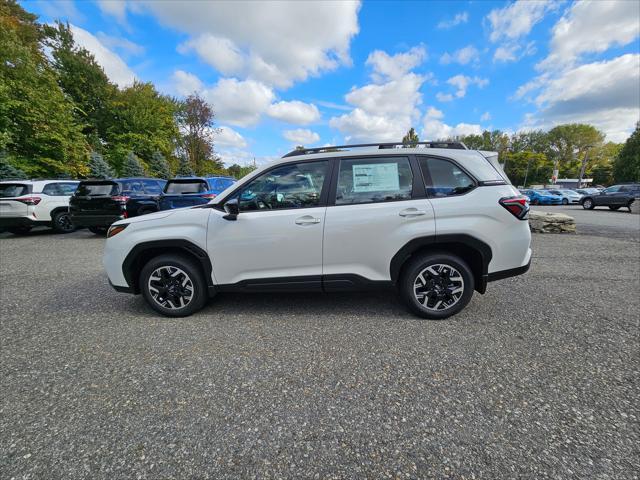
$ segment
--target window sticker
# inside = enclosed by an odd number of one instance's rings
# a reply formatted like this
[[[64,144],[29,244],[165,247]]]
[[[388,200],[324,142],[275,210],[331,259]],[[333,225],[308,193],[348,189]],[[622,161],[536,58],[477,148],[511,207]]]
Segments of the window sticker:
[[[397,191],[400,189],[399,182],[398,163],[383,163],[352,165],[353,183],[353,192],[359,192],[390,191]]]

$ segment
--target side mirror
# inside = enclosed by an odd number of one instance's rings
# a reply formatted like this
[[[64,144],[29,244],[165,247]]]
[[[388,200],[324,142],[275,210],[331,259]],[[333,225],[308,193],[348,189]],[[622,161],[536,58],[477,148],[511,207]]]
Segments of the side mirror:
[[[237,216],[240,214],[239,207],[239,203],[237,197],[228,201],[224,205],[224,210],[228,214],[222,217],[227,220],[233,221],[237,220]]]

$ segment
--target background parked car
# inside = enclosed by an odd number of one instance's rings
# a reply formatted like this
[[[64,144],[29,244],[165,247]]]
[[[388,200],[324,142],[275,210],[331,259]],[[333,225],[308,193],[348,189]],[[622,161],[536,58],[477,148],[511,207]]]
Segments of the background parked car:
[[[582,195],[573,190],[565,189],[548,189],[547,191],[554,195],[558,195],[562,197],[562,205],[575,204],[579,204],[581,200]]]
[[[528,197],[529,197],[531,205],[558,205],[562,204],[562,197],[558,195],[551,194],[545,190],[538,190],[526,189],[521,191],[522,193]]]
[[[159,199],[159,209],[162,210],[194,206],[207,203],[227,188],[235,183],[235,178],[224,176],[218,176],[214,177],[180,177],[169,180],[165,186],[162,194]]]
[[[150,178],[123,178],[110,180],[89,180],[80,182],[74,196],[70,199],[69,208],[73,222],[78,226],[88,227],[90,231],[99,234],[105,233],[110,225],[117,220],[138,216],[158,211],[157,199],[166,183],[165,180]]]
[[[593,187],[590,187],[586,188],[576,189],[575,191],[580,194],[584,196],[596,194],[598,194],[602,191],[600,189]]]
[[[607,206],[612,210],[617,210],[622,207],[626,207],[630,209],[635,197],[640,197],[640,184],[622,184],[612,186],[597,194],[591,194],[584,197],[581,202],[584,209],[592,209],[598,206]]]
[[[35,226],[45,226],[52,227],[57,233],[67,233],[75,230],[75,227],[71,221],[68,210],[69,200],[79,182],[68,180],[48,180],[28,181],[8,181],[0,182],[0,228],[15,234],[26,234]]]

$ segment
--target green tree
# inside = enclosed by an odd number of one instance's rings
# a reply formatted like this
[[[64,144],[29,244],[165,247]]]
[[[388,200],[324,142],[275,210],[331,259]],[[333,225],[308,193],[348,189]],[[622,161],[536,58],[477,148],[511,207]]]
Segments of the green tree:
[[[557,126],[550,130],[547,137],[548,141],[548,156],[554,161],[554,169],[558,169],[561,177],[578,177],[584,162],[588,161],[587,153],[594,148],[599,147],[602,143],[604,139],[604,134],[591,125],[583,124],[567,124]]]
[[[638,122],[634,131],[625,143],[614,162],[613,171],[613,176],[616,182],[626,182],[631,181],[636,182],[640,182],[640,122]]]
[[[513,152],[528,151],[536,153],[548,153],[548,142],[547,133],[541,130],[533,130],[531,131],[526,131],[514,133],[510,139],[510,151]]]
[[[506,152],[502,155],[502,159],[505,164],[505,171],[514,185],[520,185],[525,186],[533,184],[546,184],[551,177],[553,166],[552,162],[548,160],[545,154],[528,151],[521,151],[519,152]]]
[[[180,156],[179,163],[177,173],[178,176],[194,176],[195,174],[189,160],[186,156]]]
[[[152,175],[157,178],[168,179],[172,176],[170,167],[166,159],[162,153],[156,151],[152,156],[149,165],[149,170]]]
[[[194,93],[186,98],[181,104],[176,116],[180,129],[183,133],[180,144],[183,156],[187,158],[195,172],[199,174],[209,173],[224,170],[224,165],[214,153],[214,135],[217,131],[214,127],[214,113],[212,107],[199,95]]]
[[[142,164],[137,156],[133,152],[129,152],[129,153],[125,162],[122,169],[122,177],[145,177],[145,170]]]
[[[83,132],[94,148],[98,148],[106,137],[106,131],[109,121],[114,121],[110,116],[109,104],[116,94],[117,88],[110,81],[91,53],[76,44],[68,24],[56,22],[55,26],[42,25],[46,36],[46,45],[51,48],[52,65],[57,73],[57,80],[64,93],[72,99],[75,105],[74,113],[79,122],[83,127]]]
[[[31,176],[50,176],[63,174],[80,175],[88,173],[86,164],[88,147],[79,124],[74,115],[74,104],[61,90],[57,82],[57,77],[41,47],[43,35],[34,15],[28,13],[13,0],[1,0],[0,8],[0,135],[14,165]]]
[[[419,141],[419,137],[413,127],[411,127],[407,133],[402,139],[402,142],[404,146],[408,148],[411,147],[415,147]]]
[[[92,150],[90,157],[88,165],[89,169],[89,177],[94,178],[100,179],[104,179],[113,178],[115,175],[114,171],[104,159],[102,155]]]
[[[0,152],[0,180],[5,180],[26,179],[27,175],[21,170],[15,167],[10,163],[8,158],[6,152]]]

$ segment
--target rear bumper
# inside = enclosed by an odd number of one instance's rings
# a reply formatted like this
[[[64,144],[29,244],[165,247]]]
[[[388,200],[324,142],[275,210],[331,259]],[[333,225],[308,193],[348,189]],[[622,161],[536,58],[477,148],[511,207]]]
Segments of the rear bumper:
[[[126,218],[122,215],[74,215],[72,212],[71,217],[72,221],[76,226],[81,227],[107,227],[117,221]]]
[[[48,221],[42,221],[34,220],[29,217],[0,217],[0,228],[23,227],[50,226],[52,222]]]
[[[511,269],[503,270],[489,273],[487,277],[487,281],[490,282],[499,280],[515,276],[521,275],[525,273],[529,270],[531,263],[531,259],[530,257],[527,264],[522,266]]]

